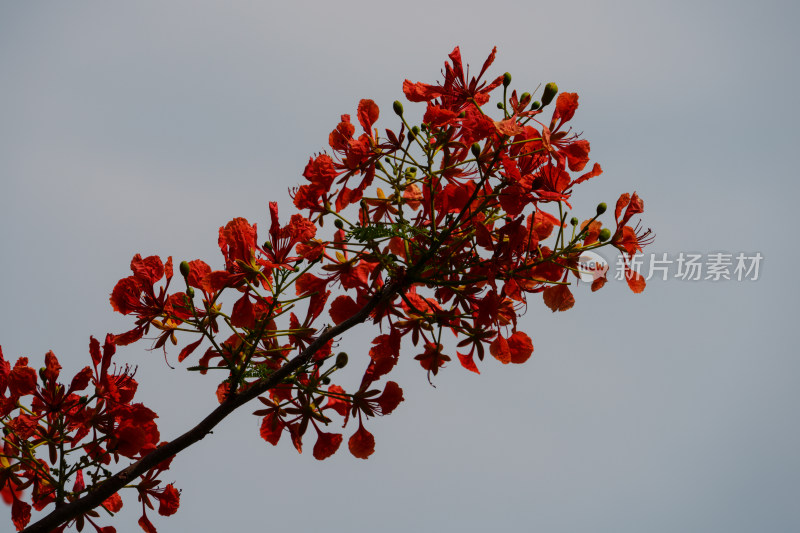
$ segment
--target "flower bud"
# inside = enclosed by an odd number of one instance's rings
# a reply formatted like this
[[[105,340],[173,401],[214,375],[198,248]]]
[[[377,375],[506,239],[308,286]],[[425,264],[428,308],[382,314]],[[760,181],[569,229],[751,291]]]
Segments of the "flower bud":
[[[45,377],[46,367],[41,367],[38,373],[40,378],[43,382],[46,380]]]
[[[179,268],[181,275],[185,278],[187,278],[190,272],[190,266],[188,262],[184,261],[182,261],[179,266]]]
[[[505,105],[501,102],[499,102],[495,105],[497,105],[497,108],[501,110],[505,108]]]
[[[335,227],[341,230],[342,229],[344,228],[344,224],[342,220],[340,219],[336,219],[334,223]]]
[[[348,362],[348,355],[344,352],[340,352],[336,357],[335,364],[338,368],[342,368],[346,366]]]
[[[545,86],[541,101],[543,106],[547,106],[554,98],[558,91],[558,87],[554,82],[550,82]]]
[[[186,292],[187,296],[191,299],[194,298],[195,294],[195,291],[193,287],[188,287]]]
[[[541,102],[539,101],[534,101],[531,105],[531,110],[538,110],[541,106]]]
[[[331,382],[331,381],[330,377],[326,376],[320,380],[321,384],[325,385],[329,385]]]
[[[466,113],[465,111],[461,111],[458,115],[457,119],[458,118],[460,118],[462,119],[466,117]]]
[[[509,72],[505,72],[503,76],[503,86],[506,88],[510,85],[512,78],[511,74]]]
[[[531,97],[530,93],[526,92],[525,92],[521,94],[519,102],[524,102],[527,100],[531,98]]]
[[[403,106],[401,102],[396,100],[393,104],[393,109],[395,113],[399,116],[403,116]]]
[[[599,237],[598,237],[600,242],[604,242],[610,239],[611,237],[611,231],[607,228],[603,228],[599,233]]]
[[[273,247],[272,248],[272,244],[268,241],[265,241],[262,246],[265,250],[271,251]]]
[[[598,216],[604,214],[607,209],[607,203],[603,202],[597,205],[596,211]]]
[[[579,221],[577,217],[572,217],[570,220],[570,224],[573,226],[577,226]]]
[[[473,143],[471,147],[471,151],[475,158],[478,158],[481,152],[481,148],[479,144],[477,143]]]

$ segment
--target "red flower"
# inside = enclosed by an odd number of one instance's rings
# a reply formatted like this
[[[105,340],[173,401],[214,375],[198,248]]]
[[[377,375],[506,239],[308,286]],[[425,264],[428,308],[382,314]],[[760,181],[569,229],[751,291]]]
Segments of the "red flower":
[[[414,357],[419,361],[422,367],[430,374],[437,375],[439,368],[444,366],[446,362],[451,360],[450,357],[442,353],[443,346],[441,344],[437,344],[430,342],[426,342],[424,352]]]
[[[409,101],[415,102],[430,101],[439,98],[438,107],[457,114],[472,101],[478,106],[482,106],[489,101],[491,91],[498,87],[503,81],[503,76],[500,76],[489,83],[481,82],[481,77],[493,62],[496,54],[495,47],[484,63],[479,75],[467,81],[468,71],[464,69],[459,47],[455,47],[449,56],[451,63],[445,63],[444,70],[445,79],[443,84],[435,86],[423,83],[415,83],[405,80],[403,84],[403,90]]]
[[[288,225],[281,229],[278,214],[278,204],[270,201],[269,206],[271,221],[271,225],[269,233],[270,237],[268,241],[269,245],[265,245],[264,253],[268,260],[268,266],[272,268],[282,268],[293,269],[293,263],[300,257],[290,257],[295,245],[309,241],[316,235],[316,226],[309,220],[298,214],[292,216]]]
[[[650,229],[644,231],[638,224],[635,229],[625,224],[635,215],[643,212],[643,202],[634,191],[632,196],[627,193],[622,194],[617,202],[615,212],[615,217],[617,225],[616,230],[611,240],[612,244],[625,254],[631,255],[642,251],[642,247],[652,243],[654,238]]]

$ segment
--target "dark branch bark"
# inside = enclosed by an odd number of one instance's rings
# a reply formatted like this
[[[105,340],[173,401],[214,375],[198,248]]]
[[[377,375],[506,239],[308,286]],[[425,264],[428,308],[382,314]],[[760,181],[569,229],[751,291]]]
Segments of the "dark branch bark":
[[[316,352],[332,339],[356,325],[365,321],[377,306],[391,300],[401,289],[399,283],[390,281],[360,310],[348,319],[333,327],[327,329],[303,351],[271,375],[238,394],[229,398],[190,430],[152,452],[109,478],[88,494],[57,509],[22,531],[22,533],[46,533],[86,512],[99,506],[108,498],[145,472],[204,438],[214,427],[235,410],[260,395],[265,393],[310,361]]]

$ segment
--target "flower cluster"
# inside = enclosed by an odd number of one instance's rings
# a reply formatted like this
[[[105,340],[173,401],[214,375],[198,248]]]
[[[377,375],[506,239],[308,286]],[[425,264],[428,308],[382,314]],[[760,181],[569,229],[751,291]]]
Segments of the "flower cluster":
[[[25,357],[19,358],[12,368],[0,349],[0,417],[3,423],[3,445],[0,457],[0,492],[4,500],[11,505],[13,523],[19,531],[29,523],[32,508],[40,511],[52,504],[58,507],[84,496],[92,486],[102,482],[111,475],[109,465],[123,459],[141,459],[159,446],[160,434],[155,421],[157,414],[140,403],[132,403],[138,386],[129,367],[118,368],[112,361],[116,348],[113,335],[108,335],[103,346],[93,337],[90,342],[91,366],[84,367],[66,385],[59,380],[62,366],[53,352],[45,354],[45,366],[36,372]],[[171,485],[162,486],[157,476],[170,466],[167,461],[150,470],[137,487],[144,504],[140,523],[146,531],[155,531],[145,514],[151,496],[160,502],[159,514],[168,515],[177,511],[180,493]],[[80,530],[86,521],[102,533],[111,533],[116,530],[111,526],[102,527],[97,524],[98,511],[91,510],[54,530],[59,532],[72,523]],[[102,508],[110,514],[119,511],[123,502],[117,493],[102,502]],[[87,476],[92,484],[86,485]]]
[[[457,48],[450,54],[441,84],[403,82],[406,99],[426,105],[421,125],[409,125],[399,100],[391,108],[401,121],[396,130],[375,128],[381,112],[374,100],[360,100],[355,121],[343,114],[328,138],[329,152],[311,156],[302,175],[306,181],[291,193],[299,211],[281,226],[276,203],[269,203],[270,228],[261,243],[256,225],[237,217],[219,229],[218,241],[225,265],[217,270],[201,259],[180,263],[180,278],[173,278],[172,258],[134,256],[130,275],[116,284],[109,300],[115,311],[135,317],[132,330],[107,338],[103,354],[92,340],[93,373],[87,366],[68,389],[54,383],[58,362],[48,362],[38,389],[35,374],[22,359],[12,371],[0,371],[0,391],[10,389],[2,404],[8,436],[0,484],[13,503],[17,528],[28,521],[19,493],[31,485],[36,508],[79,496],[84,489],[82,471],[92,469],[93,483],[100,481],[111,456],[139,457],[159,445],[154,413],[140,404],[130,404],[136,384],[127,371],[107,374],[115,346],[129,345],[152,333],[153,349],[180,343],[178,362],[197,357],[188,370],[217,375],[216,394],[221,408],[259,399],[260,437],[275,446],[285,434],[299,452],[312,434],[314,458],[322,460],[337,452],[346,436],[329,428],[337,416],[343,427],[354,424],[346,445],[354,457],[366,459],[375,451],[375,439],[364,425],[369,418],[389,414],[403,401],[403,390],[395,381],[380,382],[395,369],[403,344],[410,345],[429,382],[454,356],[465,369],[478,373],[487,352],[502,363],[524,363],[533,354],[533,341],[517,324],[532,295],[542,294],[544,304],[553,311],[564,311],[575,305],[571,285],[577,280],[580,253],[610,244],[630,256],[653,238],[628,222],[644,208],[638,194],[623,194],[617,203],[615,230],[601,227],[604,203],[583,223],[568,214],[574,187],[603,173],[597,162],[589,166],[590,144],[568,126],[578,107],[578,95],[547,84],[537,102],[531,94],[510,91],[511,76],[507,73],[488,81],[482,79],[496,57],[493,50],[476,77],[470,77]],[[380,326],[367,357],[355,361],[364,368],[360,383],[349,390],[331,381],[334,372],[348,364],[348,354],[333,350],[343,332],[367,320]],[[171,485],[161,488],[155,476],[169,465],[165,463],[143,475],[137,487],[145,509],[158,499],[160,514],[174,513],[179,497]],[[8,419],[22,394],[35,394],[32,410]],[[87,457],[70,469],[62,465],[68,453],[81,449]],[[31,450],[40,445],[50,446],[51,464],[40,463]],[[631,270],[627,280],[634,293],[644,289],[644,280]],[[486,104],[502,88],[495,119]],[[70,492],[64,488],[64,479],[74,474],[81,479]],[[77,396],[93,380],[96,392],[88,398]],[[92,433],[89,444],[81,445],[67,430],[82,438]],[[144,514],[139,524],[147,531],[155,531]],[[593,281],[592,291],[602,288],[605,277]]]

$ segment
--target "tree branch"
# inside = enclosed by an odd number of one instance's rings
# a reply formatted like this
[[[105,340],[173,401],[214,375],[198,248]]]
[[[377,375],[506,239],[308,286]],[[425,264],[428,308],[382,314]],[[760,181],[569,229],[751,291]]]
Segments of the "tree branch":
[[[335,326],[327,328],[306,349],[268,377],[261,380],[240,393],[229,398],[191,429],[173,440],[165,444],[114,475],[102,483],[93,491],[82,497],[56,509],[21,532],[22,533],[46,533],[86,512],[99,506],[107,499],[126,485],[160,463],[174,456],[202,439],[227,416],[240,407],[279,384],[287,377],[310,361],[315,353],[331,340],[356,325],[365,321],[377,306],[390,300],[403,289],[399,283],[391,279],[371,298],[367,304],[351,317]]]

